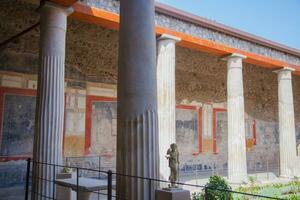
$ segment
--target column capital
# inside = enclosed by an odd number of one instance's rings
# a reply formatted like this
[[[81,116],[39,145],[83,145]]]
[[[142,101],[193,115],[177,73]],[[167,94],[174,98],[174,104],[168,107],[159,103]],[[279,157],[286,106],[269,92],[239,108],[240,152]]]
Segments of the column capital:
[[[247,58],[247,56],[237,53],[234,53],[227,55],[221,58],[221,60],[227,61],[228,60],[232,58],[236,58],[245,59]]]
[[[171,35],[167,34],[163,34],[157,38],[157,41],[170,40],[172,40],[176,43],[181,41],[181,38]]]
[[[274,71],[272,71],[278,75],[278,80],[291,80],[292,78],[292,72],[296,70],[295,69],[290,67],[284,67],[282,68]]]
[[[277,73],[284,72],[293,72],[296,70],[294,68],[290,67],[283,67],[279,69],[272,72],[279,74]]]
[[[42,8],[47,7],[59,9],[63,11],[66,15],[67,16],[68,16],[73,13],[74,10],[73,7],[69,6],[71,7],[65,7],[55,3],[53,3],[49,1],[46,1],[40,5],[39,10],[44,9]]]

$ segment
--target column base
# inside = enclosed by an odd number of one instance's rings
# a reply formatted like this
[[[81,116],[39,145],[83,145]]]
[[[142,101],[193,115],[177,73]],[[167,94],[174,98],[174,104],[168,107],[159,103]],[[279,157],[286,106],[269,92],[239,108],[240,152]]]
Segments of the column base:
[[[228,179],[228,183],[231,184],[236,185],[247,184],[248,182],[248,178],[243,178],[245,179],[233,180]]]
[[[279,175],[279,178],[286,179],[293,179],[298,176],[295,175],[293,176],[284,175]]]

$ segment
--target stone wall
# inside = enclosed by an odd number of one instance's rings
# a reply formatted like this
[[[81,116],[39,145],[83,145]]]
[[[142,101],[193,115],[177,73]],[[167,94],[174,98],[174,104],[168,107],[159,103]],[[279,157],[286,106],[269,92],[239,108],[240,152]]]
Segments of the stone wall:
[[[65,156],[82,156],[86,155],[95,157],[88,159],[82,159],[72,162],[95,168],[99,167],[99,160],[97,156],[104,155],[108,167],[114,162],[114,144],[108,149],[112,152],[101,151],[96,146],[89,150],[86,134],[87,104],[90,96],[116,98],[118,33],[114,31],[76,21],[69,20],[68,25],[66,57],[66,98],[64,150]],[[244,64],[244,83],[246,114],[256,120],[256,144],[247,152],[248,166],[250,171],[266,165],[266,160],[271,163],[278,163],[278,159],[277,88],[277,76],[272,71],[252,65]],[[176,98],[177,104],[192,105],[202,109],[203,103],[213,105],[213,108],[226,108],[226,62],[221,61],[218,57],[184,48],[176,47]],[[0,69],[1,87],[9,87],[36,90],[36,75],[38,67],[38,51],[39,29],[38,27],[0,50]],[[210,151],[197,154],[191,153],[198,142],[194,142],[181,151],[185,153],[182,162],[182,170],[191,169],[195,166],[201,171],[217,168],[227,169],[227,126],[226,114],[218,114],[216,120],[217,138],[217,155]],[[0,7],[0,15],[4,20],[0,20],[0,42],[28,27],[38,21],[38,15],[34,10],[37,6],[28,4],[15,0],[2,0]],[[297,141],[300,142],[300,81],[300,77],[293,76],[295,115],[297,127]],[[13,164],[24,169],[24,161],[0,162],[1,183],[6,179],[17,180],[23,180],[23,175],[19,175],[15,178],[10,178],[11,174],[7,171]],[[195,135],[197,125],[191,126],[189,121],[195,121],[194,117],[187,120],[178,114],[178,125],[184,121],[184,130],[180,130],[179,136],[186,135],[185,131],[193,133],[194,140],[198,139]],[[95,114],[95,123],[102,122],[101,115]],[[96,143],[102,145],[100,136],[94,135]],[[113,117],[103,124],[113,123]],[[181,137],[179,143],[187,138]],[[115,137],[112,133],[110,130],[110,136]],[[109,130],[114,129],[111,124]],[[27,146],[33,145],[29,142]],[[180,148],[185,148],[184,144]]]
[[[230,46],[239,49],[265,56],[291,63],[299,65],[300,63],[300,58],[271,48],[247,41],[241,39],[233,36],[204,27],[185,21],[169,16],[160,13],[156,13],[156,24],[163,27],[197,37],[202,38]],[[84,4],[90,6],[100,8],[112,12],[119,13],[119,0],[79,0]]]

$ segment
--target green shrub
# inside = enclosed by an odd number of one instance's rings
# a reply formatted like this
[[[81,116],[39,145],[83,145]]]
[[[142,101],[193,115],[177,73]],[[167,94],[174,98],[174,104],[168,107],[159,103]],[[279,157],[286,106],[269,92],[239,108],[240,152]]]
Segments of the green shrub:
[[[219,176],[212,176],[209,178],[209,182],[206,185],[207,189],[207,193],[206,196],[208,200],[230,200],[232,199],[232,195],[230,192],[222,191],[221,190],[231,190],[231,188],[225,179]],[[219,189],[221,189],[220,190],[216,190]]]
[[[232,195],[230,192],[222,191],[223,190],[231,190],[231,188],[228,184],[224,178],[214,175],[216,176],[212,176],[209,178],[209,182],[206,185],[206,195],[205,192],[205,187],[201,193],[193,193],[192,196],[192,200],[204,200],[202,199],[209,200],[233,200]]]
[[[202,193],[198,192],[194,192],[193,194],[192,192],[192,200],[204,200],[204,195]]]
[[[300,195],[292,194],[294,195],[292,195],[287,199],[292,200],[299,200],[300,196]]]
[[[253,185],[254,187],[255,181],[256,183],[256,178],[253,176],[249,176],[248,179],[252,187]]]
[[[300,200],[300,182],[298,181],[292,181],[288,183],[276,183],[265,185],[257,186],[259,185],[244,187],[239,187],[236,191],[247,193],[262,195],[292,200]],[[244,197],[246,196],[242,195],[235,194],[233,199],[245,199]]]

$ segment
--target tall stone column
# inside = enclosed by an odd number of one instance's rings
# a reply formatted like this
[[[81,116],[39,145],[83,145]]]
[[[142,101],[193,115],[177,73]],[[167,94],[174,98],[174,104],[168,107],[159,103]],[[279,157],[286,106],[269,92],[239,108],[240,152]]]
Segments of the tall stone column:
[[[294,116],[293,90],[292,89],[292,76],[291,72],[295,70],[294,69],[286,67],[276,71],[278,75],[278,95],[279,117],[279,126],[280,160],[280,176],[285,177],[292,178],[297,175],[296,172],[296,165],[297,161],[296,146],[295,121]]]
[[[158,124],[159,152],[160,152],[159,156],[160,168],[159,166],[160,179],[168,180],[170,173],[168,165],[168,161],[165,157],[167,151],[171,144],[176,142],[175,135],[176,137],[175,114],[176,108],[175,85],[175,64],[176,60],[175,56],[176,46],[176,42],[180,41],[180,39],[176,37],[169,35],[161,35],[157,40],[157,85],[158,107]]]
[[[156,43],[154,17],[154,0],[128,0],[124,1],[120,1],[120,21],[119,44],[118,90],[118,102],[117,147],[117,172],[121,174],[130,175],[153,178],[158,178],[159,173],[158,140],[157,109],[157,90],[156,67]],[[134,200],[147,200],[154,199],[154,195],[155,183],[145,180],[121,176],[118,176],[117,183],[117,194],[121,199],[124,198]]]
[[[39,64],[37,100],[34,142],[33,160],[37,162],[52,164],[61,164],[62,160],[62,141],[63,133],[64,111],[64,81],[65,59],[65,44],[67,20],[67,15],[71,11],[54,4],[46,2],[42,7],[40,11],[40,41]],[[47,199],[47,197],[52,198],[54,194],[53,183],[48,181],[53,181],[55,177],[54,173],[58,170],[52,166],[35,163],[33,165],[33,188],[32,199]]]
[[[247,169],[246,150],[245,133],[244,100],[243,81],[242,64],[242,60],[247,57],[239,54],[233,54],[227,57],[227,102],[228,124],[228,178],[231,183],[241,183],[247,180]]]

